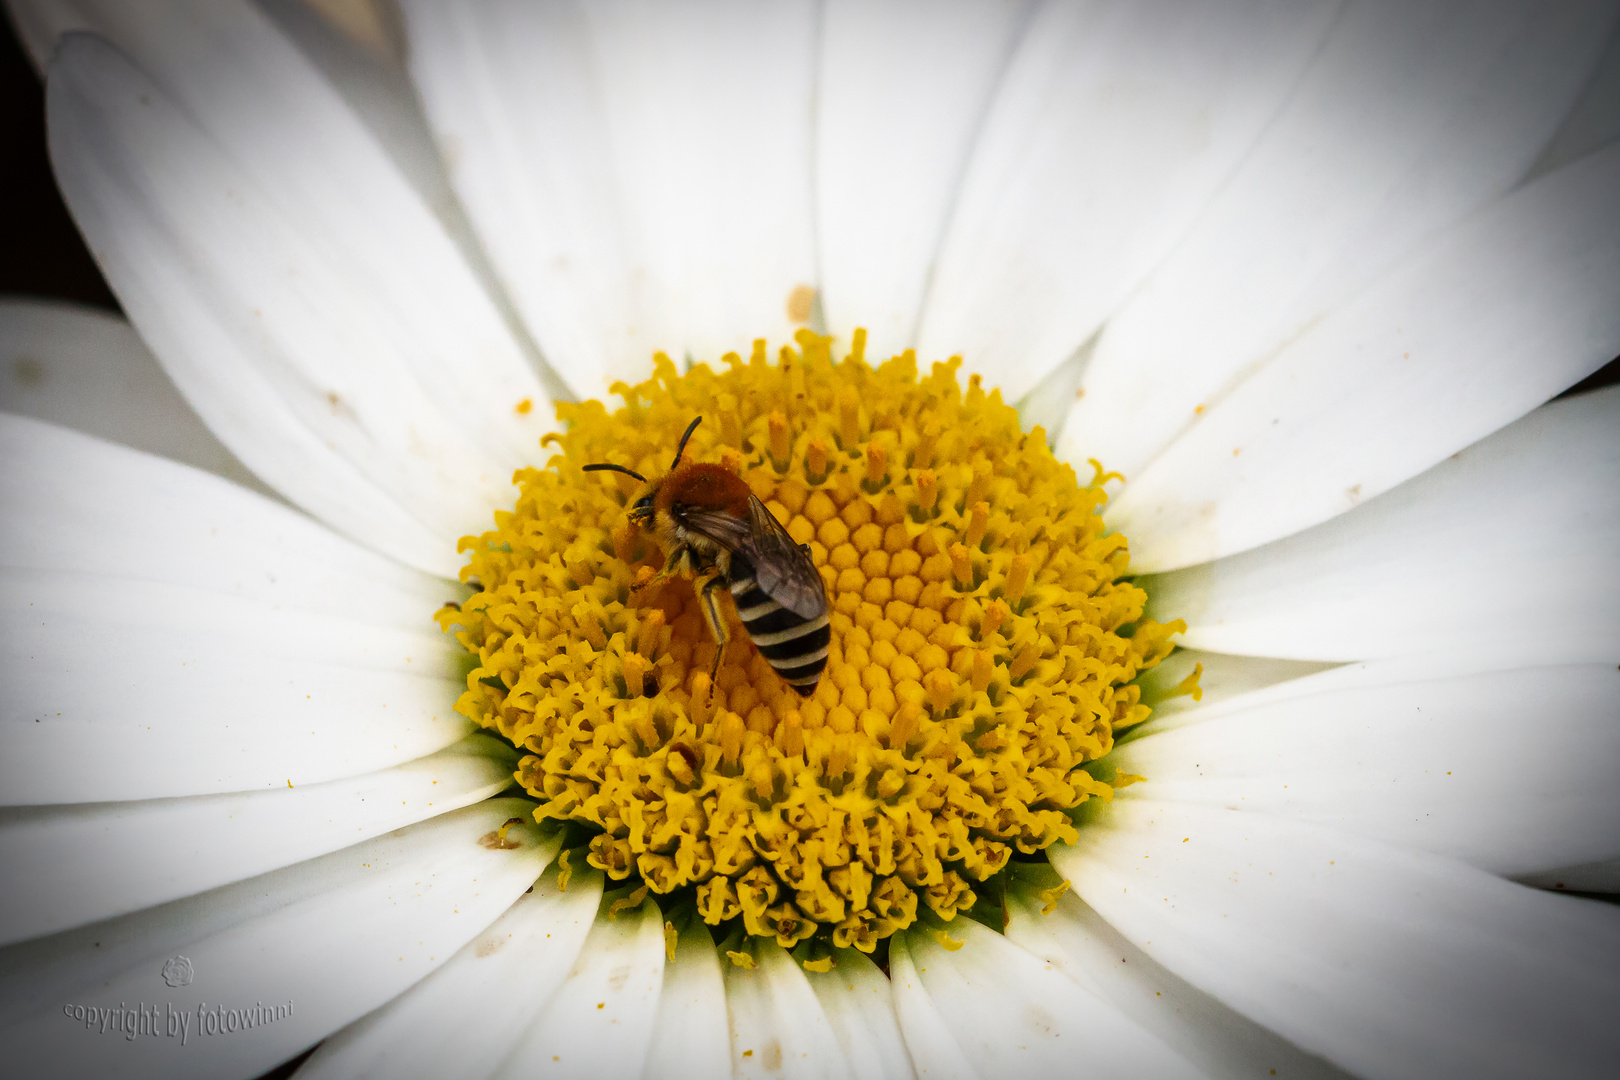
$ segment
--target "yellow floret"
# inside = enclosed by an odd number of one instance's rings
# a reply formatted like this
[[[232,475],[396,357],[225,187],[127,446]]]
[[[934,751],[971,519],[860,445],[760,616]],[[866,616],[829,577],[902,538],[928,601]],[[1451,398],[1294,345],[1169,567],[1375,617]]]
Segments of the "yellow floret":
[[[1126,579],[1126,540],[1103,530],[1101,468],[1084,484],[975,377],[961,390],[955,358],[919,378],[910,352],[872,369],[856,351],[835,364],[828,339],[802,331],[773,367],[758,342],[750,362],[730,353],[718,372],[701,363],[683,375],[660,353],[648,382],[614,386],[626,405],[612,414],[599,402],[557,405],[566,429],[547,468],[519,471],[516,509],[496,514],[494,530],[462,540],[473,598],[438,615],[477,660],[456,709],[526,751],[515,777],[540,804],[536,814],[590,831],[585,859],[617,881],[634,877],[658,895],[685,890],[710,925],[740,920],[745,933],[792,948],[809,938],[865,950],[917,919],[919,902],[946,921],[977,903],[975,885],[1076,831],[1069,810],[1113,790],[1081,769],[1110,751],[1115,732],[1148,716],[1133,679],[1168,655],[1177,625],[1143,620],[1144,592]],[[682,430],[702,414],[685,460],[728,463],[813,557],[828,593],[832,637],[827,668],[812,697],[801,699],[774,675],[727,608],[733,639],[711,688],[708,673],[716,652],[689,581],[641,588],[665,557],[625,516],[642,485],[619,473],[582,473],[581,464],[611,461],[655,477],[665,470]]]

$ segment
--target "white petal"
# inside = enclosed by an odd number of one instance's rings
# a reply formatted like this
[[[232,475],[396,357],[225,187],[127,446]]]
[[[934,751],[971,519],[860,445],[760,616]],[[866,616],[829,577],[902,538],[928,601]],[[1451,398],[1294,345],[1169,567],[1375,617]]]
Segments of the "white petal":
[[[580,397],[600,397],[614,378],[643,379],[655,343],[635,324],[630,261],[618,206],[616,177],[587,19],[579,7],[560,4],[448,4],[427,0],[404,0],[410,70],[455,188],[505,288],[553,368]]]
[[[87,575],[185,586],[277,608],[335,615],[407,631],[431,630],[431,616],[446,600],[463,598],[466,591],[439,578],[408,568],[338,536],[302,514],[203,472],[33,420],[0,415],[0,456],[12,466],[0,474],[0,567]]]
[[[516,755],[492,739],[479,734],[429,757],[377,773],[295,788],[212,796],[0,810],[0,863],[8,867],[8,885],[0,895],[0,943],[9,943],[149,907],[303,861],[492,796],[511,783]],[[150,837],[165,838],[161,845],[149,844]],[[96,752],[87,745],[80,756]]]
[[[915,1073],[930,1080],[977,1080],[978,1074],[970,1063],[945,1017],[924,988],[917,964],[913,962],[907,943],[907,935],[900,933],[890,937],[889,974],[896,1018],[905,1040]]]
[[[517,305],[556,370],[583,396],[600,396],[613,378],[644,378],[652,349],[713,361],[729,349],[747,354],[754,335],[780,342],[793,331],[786,304],[795,287],[816,282],[811,197],[815,8],[808,1],[764,5],[718,2],[673,6],[623,2],[582,5],[575,10],[442,12],[425,3],[406,6],[412,25],[413,67],[456,186]]]
[[[1527,889],[1449,859],[1414,852],[1270,815],[1122,798],[1083,829],[1078,846],[1051,848],[1052,863],[1103,918],[1168,970],[1299,1046],[1361,1076],[1608,1076],[1620,1041],[1611,1017],[1620,1003],[1620,913],[1609,907]]]
[[[953,921],[945,933],[962,944],[952,952],[938,937],[938,932],[919,927],[903,932],[909,967],[903,983],[895,977],[897,1013],[922,1077],[934,1077],[918,1044],[930,1034],[912,1023],[917,1006],[901,1007],[906,996],[924,998],[978,1076],[1105,1077],[1136,1075],[1159,1077],[1194,1077],[1204,1075],[1110,1004],[1086,991],[1046,962],[979,924],[965,918]],[[897,935],[891,941],[891,965],[896,951]]]
[[[657,1019],[642,1076],[645,1080],[701,1080],[729,1075],[731,1068],[731,1052],[724,982],[720,958],[708,929],[695,918],[679,929],[674,958],[665,966]]]
[[[1620,34],[1611,33],[1603,54],[1578,102],[1567,116],[1532,171],[1532,176],[1561,167],[1600,148],[1620,136]]]
[[[914,1077],[911,1060],[895,1016],[889,979],[868,957],[853,949],[835,950],[833,967],[827,972],[804,972],[814,991],[828,1023],[840,1043],[850,1076],[868,1080],[890,1080]]]
[[[1152,717],[1156,720],[1200,706],[1208,706],[1227,699],[1330,669],[1334,665],[1327,663],[1229,655],[1178,647],[1172,655],[1140,678],[1143,701],[1152,705]],[[1198,683],[1201,693],[1196,701],[1191,695],[1181,695],[1165,700],[1160,696],[1172,691],[1200,666],[1201,670]]]
[[[1136,739],[1109,758],[1121,769],[1149,777],[1150,782],[1121,794],[1294,817],[1388,842],[1447,855],[1502,875],[1516,875],[1620,855],[1620,791],[1613,782],[1613,763],[1620,758],[1620,727],[1611,722],[1620,692],[1620,671],[1608,664],[1552,666],[1392,683],[1383,682],[1375,663],[1363,670],[1367,685],[1245,708],[1233,700],[1222,718]]]
[[[665,960],[664,919],[650,896],[640,905],[608,918],[606,905],[599,914],[567,979],[525,1031],[523,1039],[494,1075],[502,1077],[636,1077],[642,1072],[656,1019]]]
[[[1132,480],[1175,436],[1284,345],[1441,229],[1512,189],[1539,155],[1583,87],[1616,15],[1613,3],[1594,2],[1549,9],[1531,0],[1349,5],[1281,114],[1172,255],[1103,332],[1061,444],[1074,461],[1094,456]],[[1413,327],[1413,322],[1391,317],[1384,325]],[[1353,355],[1339,363],[1364,374]]]
[[[1073,402],[1096,341],[1095,333],[1073,353],[1050,371],[1021,398],[1012,402],[1018,413],[1021,429],[1032,432],[1038,426],[1042,429],[1048,446],[1053,445]],[[1104,484],[1110,494],[1121,486],[1119,474],[1114,474]]]
[[[1215,5],[1193,2],[1045,5],[1033,18],[986,119],[941,250],[917,340],[922,357],[963,353],[967,366],[1015,400],[1086,340],[1176,242],[1271,119],[1306,65],[1334,14],[1331,3],[1293,4],[1263,1]]]
[[[1356,299],[1337,308],[1215,407],[1128,486],[1111,506],[1110,524],[1131,536],[1133,561],[1144,571],[1172,569],[1254,547],[1326,520],[1402,482],[1518,418],[1620,352],[1620,149],[1618,145],[1539,179],[1434,240]]]
[[[729,349],[745,352],[756,335],[780,341],[794,329],[786,308],[794,288],[815,282],[811,187],[815,6],[806,0],[761,5],[739,0],[679,6],[628,2],[585,6],[592,27],[634,277],[641,283],[633,311],[644,341],[708,360]]]
[[[380,1008],[326,1039],[296,1075],[302,1080],[372,1077],[476,1080],[492,1074],[567,977],[596,918],[602,890],[601,874],[591,871],[573,873],[566,893],[557,889],[557,871],[553,866],[497,920],[461,948],[444,966]]]
[[[442,157],[404,63],[404,22],[391,6],[296,0],[259,0],[259,7],[314,65],[388,154],[391,161],[435,215],[526,354],[539,353],[503,287],[452,186]],[[563,380],[543,364],[538,373],[545,390],[554,396],[572,397]]]
[[[1612,858],[1584,864],[1518,876],[1517,881],[1545,889],[1583,891],[1614,894],[1620,894],[1620,858]]]
[[[1587,640],[1605,640],[1620,648],[1620,574],[1615,571],[1615,552],[1620,550],[1620,389],[1609,388],[1549,404],[1368,503],[1306,531],[1235,556],[1141,580],[1156,618],[1184,618],[1189,627],[1180,640],[1199,648],[1273,656],[1354,659],[1487,644],[1530,631],[1539,643],[1554,648]]]
[[[991,97],[1030,14],[1028,3],[926,2],[870,4],[854,0],[836,0],[823,6],[816,116],[816,208],[824,309],[829,332],[847,341],[857,325],[868,329],[868,356],[879,361],[912,345],[929,272],[971,149]]]
[[[1007,938],[1065,973],[1097,997],[1106,1000],[1210,1076],[1240,1078],[1273,1075],[1292,1077],[1339,1078],[1345,1074],[1237,1013],[1173,975],[1121,935],[1070,891],[1063,894],[1050,914],[1045,911],[1046,904],[1028,891],[1015,888],[1008,891],[1009,916]]]
[[[457,200],[403,63],[402,29],[396,17],[377,6],[295,0],[262,0],[256,5],[315,67],[380,144],[394,164],[457,243],[472,270],[482,281],[484,259]],[[356,15],[373,20],[369,26],[345,20]],[[491,299],[499,305],[501,297],[492,295]]]
[[[0,476],[0,502],[8,510],[0,527],[0,669],[8,686],[0,723],[0,794],[11,805],[154,798],[301,785],[372,772],[435,752],[465,736],[473,725],[452,711],[465,659],[430,620],[451,586],[365,551],[280,506],[208,474],[31,420],[0,418],[0,447],[17,467]]]
[[[751,970],[729,962],[723,964],[731,1033],[731,1069],[737,1080],[782,1076],[794,1078],[836,1078],[854,1075],[852,1064],[846,1061],[837,1034],[830,1025],[821,1004],[797,962],[774,941],[760,940],[748,943],[756,964]]]
[[[30,1075],[109,1075],[118,1069],[174,1077],[258,1074],[400,993],[439,966],[512,904],[556,852],[557,839],[542,840],[533,824],[515,824],[506,835],[516,848],[494,843],[490,833],[513,815],[529,821],[533,804],[520,799],[490,800],[303,864],[128,916],[0,951],[0,988],[8,1066]],[[86,1030],[86,1021],[63,1013],[76,1006],[157,1010],[160,1029],[174,1021],[177,1036]],[[199,1010],[249,1010],[261,1005],[290,1007],[290,1014],[249,1028],[212,1035],[197,1030]],[[195,975],[191,983],[171,988],[160,975],[168,958],[189,958]],[[180,1015],[190,1016],[184,1038],[178,1028]]]
[[[0,665],[8,682],[0,734],[0,789],[12,805],[167,797],[312,783],[373,771],[436,751],[469,733],[472,723],[454,713],[456,657],[435,628],[411,633],[351,618],[274,608],[192,588],[46,572],[0,570]]]
[[[140,58],[144,69],[98,38],[71,34],[57,53],[46,92],[51,154],[66,200],[133,322],[210,428],[271,486],[341,531],[417,566],[451,577],[461,562],[453,547],[458,536],[486,526],[493,508],[509,503],[512,468],[543,460],[537,438],[553,426],[549,402],[518,347],[440,225],[335,93],[270,25],[245,5],[175,5],[163,19],[114,18],[129,8],[107,4],[109,30]]]
[[[207,430],[129,324],[114,314],[70,303],[19,298],[0,298],[0,364],[6,374],[0,384],[0,411],[34,417],[205,469],[245,486],[260,488],[257,479]]]
[[[1155,711],[1148,721],[1128,731],[1131,740],[1151,733],[1220,720],[1256,708],[1328,694],[1359,691],[1372,686],[1392,687],[1424,682],[1553,666],[1608,664],[1615,647],[1609,642],[1587,642],[1573,647],[1561,645],[1549,649],[1540,647],[1537,642],[1519,639],[1488,648],[1475,647],[1335,665],[1317,672],[1271,682],[1237,694],[1174,711]]]

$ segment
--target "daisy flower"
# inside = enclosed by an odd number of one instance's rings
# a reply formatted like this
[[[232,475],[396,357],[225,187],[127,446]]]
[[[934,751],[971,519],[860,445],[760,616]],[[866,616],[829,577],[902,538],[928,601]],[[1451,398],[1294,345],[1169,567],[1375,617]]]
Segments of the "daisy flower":
[[[326,5],[347,33],[300,4],[11,0],[11,14],[46,77],[50,153],[67,202],[131,322],[31,301],[4,304],[4,722],[0,726],[0,1022],[8,1065],[30,1075],[255,1076],[306,1053],[299,1076],[1600,1076],[1620,1052],[1620,915],[1597,895],[1619,890],[1620,390],[1561,395],[1620,353],[1620,67],[1615,3],[694,3]],[[728,468],[811,555],[827,596],[825,670],[788,688],[775,649],[752,606],[721,654],[688,583],[652,581],[665,553],[625,513],[645,488],[604,461],[657,480],[694,416],[690,458]]]

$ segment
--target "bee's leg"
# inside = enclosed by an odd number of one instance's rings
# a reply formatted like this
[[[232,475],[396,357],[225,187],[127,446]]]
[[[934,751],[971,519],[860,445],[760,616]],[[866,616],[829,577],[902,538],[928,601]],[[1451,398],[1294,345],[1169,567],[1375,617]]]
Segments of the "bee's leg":
[[[692,569],[690,548],[683,545],[672,550],[667,558],[663,569],[645,582],[632,588],[637,590],[654,587],[677,575],[683,571]]]
[[[704,619],[717,645],[717,650],[710,674],[712,687],[717,676],[727,642],[730,636],[715,594],[725,583],[724,574],[715,572],[694,583]]]

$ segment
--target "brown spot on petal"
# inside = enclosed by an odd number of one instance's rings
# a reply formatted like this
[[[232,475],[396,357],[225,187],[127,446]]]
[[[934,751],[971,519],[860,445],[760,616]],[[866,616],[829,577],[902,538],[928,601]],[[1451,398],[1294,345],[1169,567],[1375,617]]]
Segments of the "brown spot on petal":
[[[786,303],[786,310],[789,320],[796,324],[806,324],[810,319],[816,294],[815,289],[809,285],[801,284],[794,287],[788,296]]]
[[[492,830],[479,838],[477,842],[482,847],[492,850],[511,850],[520,846],[519,840],[501,836],[499,830]]]
[[[16,359],[13,366],[13,375],[18,385],[31,388],[39,386],[45,382],[46,374],[44,367],[39,361],[31,357],[24,356]]]
[[[335,390],[329,390],[326,395],[327,402],[332,415],[351,421],[357,420],[357,414],[351,405]]]

